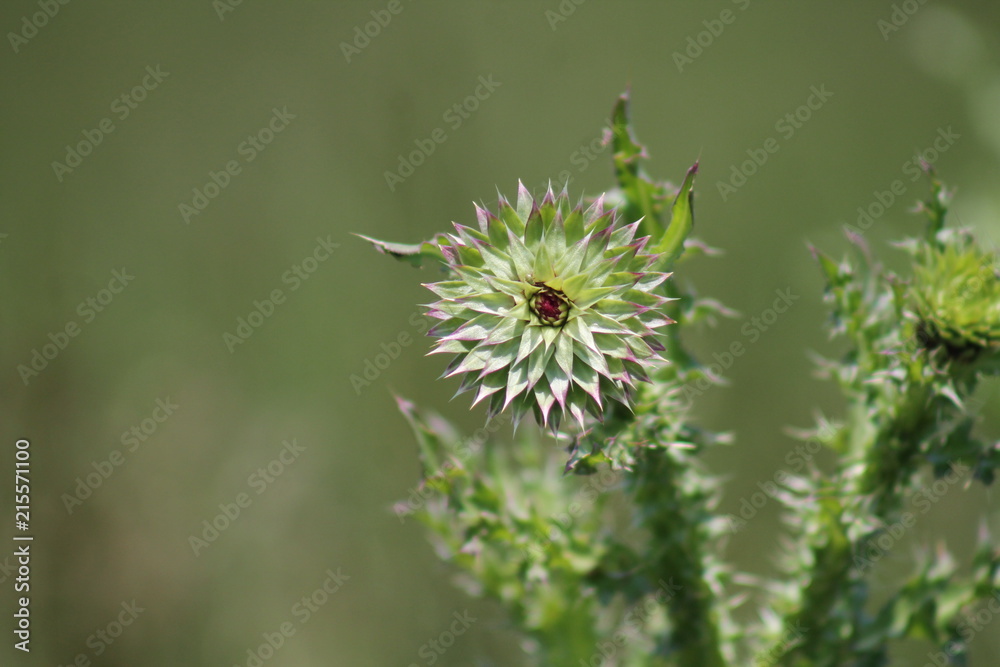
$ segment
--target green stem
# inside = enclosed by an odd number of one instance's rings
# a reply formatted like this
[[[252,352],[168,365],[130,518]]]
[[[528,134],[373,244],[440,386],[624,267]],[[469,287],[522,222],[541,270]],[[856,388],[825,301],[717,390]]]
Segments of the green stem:
[[[785,634],[764,654],[772,658],[765,664],[779,664],[788,666],[835,667],[850,655],[850,648],[843,639],[842,627],[846,620],[840,608],[855,593],[852,578],[852,555],[854,546],[846,536],[846,524],[837,501],[831,498],[826,500],[831,506],[824,513],[824,534],[822,540],[811,547],[812,571],[799,610],[786,616],[784,626]],[[795,643],[790,642],[789,634],[798,635]]]
[[[672,630],[663,640],[660,653],[676,657],[676,665],[705,667],[725,667],[726,663],[721,651],[717,612],[714,608],[715,595],[706,577],[703,548],[707,537],[704,527],[707,518],[706,503],[711,491],[691,482],[695,474],[692,469],[693,461],[680,460],[677,450],[655,447],[644,450],[629,481],[642,525],[649,531],[652,550],[646,573],[648,580],[657,586],[670,585],[672,594],[667,596],[664,603],[671,621]]]
[[[883,525],[897,521],[908,488],[925,459],[921,455],[921,443],[926,441],[936,424],[946,423],[950,405],[933,405],[930,385],[917,382],[904,387],[895,397],[895,405],[887,412],[896,416],[895,420],[881,424],[877,430],[871,430],[869,406],[888,398],[860,394],[848,410],[849,449],[845,463],[829,485],[842,491],[820,495],[821,515],[825,530],[822,539],[810,546],[812,567],[799,609],[786,616],[786,626],[805,628],[801,641],[790,647],[778,641],[767,654],[779,657],[779,664],[791,666],[839,665],[849,654],[850,642],[844,640],[843,625],[856,622],[849,612],[851,599],[858,594],[863,573],[854,571],[854,559],[874,533],[861,534],[853,541],[848,538],[848,528],[858,522],[872,517],[858,515],[859,511],[867,511]],[[871,498],[871,503],[853,503],[846,507],[838,498]],[[859,468],[852,464],[862,458],[866,464]]]

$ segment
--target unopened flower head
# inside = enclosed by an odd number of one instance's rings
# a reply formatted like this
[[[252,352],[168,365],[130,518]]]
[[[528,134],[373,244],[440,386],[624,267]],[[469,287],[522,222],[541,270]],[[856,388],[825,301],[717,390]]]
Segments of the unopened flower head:
[[[925,247],[921,249],[911,290],[913,309],[916,313],[923,337],[928,346],[943,346],[955,353],[986,353],[996,355],[1000,349],[1000,256],[977,248],[971,237],[961,232],[947,237],[943,247]]]
[[[639,222],[618,226],[614,210],[605,211],[602,197],[584,211],[582,205],[572,206],[565,190],[557,196],[550,189],[538,203],[521,183],[515,208],[501,196],[496,216],[477,205],[478,229],[455,224],[455,231],[441,247],[452,273],[451,279],[426,286],[441,299],[430,305],[430,315],[442,321],[429,334],[439,339],[432,353],[457,354],[444,375],[464,375],[459,391],[476,390],[474,405],[489,398],[490,418],[509,407],[518,421],[531,410],[540,422],[556,430],[567,413],[583,427],[586,412],[601,419],[609,398],[629,406],[636,381],[648,381],[648,371],[662,349],[654,330],[673,322],[660,311],[667,299],[654,292],[670,275],[654,270],[660,256],[644,252],[648,238],[634,239]]]

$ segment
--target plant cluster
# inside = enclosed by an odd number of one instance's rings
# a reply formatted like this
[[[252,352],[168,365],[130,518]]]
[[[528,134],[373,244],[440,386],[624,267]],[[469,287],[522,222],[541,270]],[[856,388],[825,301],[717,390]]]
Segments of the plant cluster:
[[[498,599],[524,637],[523,649],[538,665],[713,666],[753,664],[799,666],[887,666],[893,641],[917,637],[934,643],[933,664],[964,665],[976,633],[967,614],[1000,597],[1000,553],[984,528],[966,575],[943,547],[921,551],[910,574],[873,594],[883,555],[912,528],[921,495],[956,485],[991,484],[1000,461],[1000,446],[975,437],[977,385],[1000,370],[1000,264],[995,254],[982,250],[968,231],[945,227],[949,194],[930,169],[931,195],[920,207],[928,221],[925,233],[897,244],[911,259],[911,272],[904,277],[885,270],[859,235],[849,233],[855,254],[839,262],[814,249],[831,307],[830,329],[847,347],[838,359],[818,359],[822,373],[838,385],[847,402],[841,419],[824,418],[797,436],[828,448],[836,462],[829,471],[810,466],[783,479],[776,495],[783,504],[787,535],[781,576],[769,579],[737,572],[720,557],[735,519],[718,513],[721,482],[705,469],[700,456],[708,447],[731,446],[730,438],[694,425],[684,387],[713,379],[681,343],[680,330],[730,313],[716,301],[700,297],[669,277],[687,260],[717,252],[692,237],[695,164],[679,187],[650,178],[645,170],[646,151],[633,136],[625,94],[617,101],[605,140],[612,145],[616,187],[588,204],[571,205],[566,191],[536,200],[520,185],[515,204],[501,197],[496,213],[477,206],[477,223],[413,246],[369,239],[383,253],[443,270],[444,278],[427,286],[437,299],[427,310],[436,320],[434,353],[453,355],[445,375],[462,377],[460,392],[474,392],[473,403],[487,403],[489,420],[533,414],[541,428],[520,426],[512,440],[473,449],[449,421],[400,397],[396,401],[416,434],[430,502],[418,511],[442,557],[454,564],[469,592]],[[755,620],[736,622],[738,606],[756,604]]]

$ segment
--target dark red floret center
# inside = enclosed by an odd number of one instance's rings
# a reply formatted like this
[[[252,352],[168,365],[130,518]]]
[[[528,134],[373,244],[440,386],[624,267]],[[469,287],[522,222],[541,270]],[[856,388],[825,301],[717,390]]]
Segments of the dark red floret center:
[[[542,287],[530,300],[530,307],[543,324],[550,326],[562,326],[566,321],[570,306],[569,302],[563,294],[546,286]]]
[[[548,293],[541,293],[536,301],[536,309],[541,317],[548,319],[558,319],[562,314],[562,300],[554,294]]]

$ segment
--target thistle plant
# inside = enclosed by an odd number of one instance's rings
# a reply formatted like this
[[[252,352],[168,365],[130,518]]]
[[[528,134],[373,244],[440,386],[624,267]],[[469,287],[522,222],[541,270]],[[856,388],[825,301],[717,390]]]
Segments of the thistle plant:
[[[612,146],[616,186],[586,203],[573,205],[566,190],[535,200],[521,184],[514,204],[501,196],[495,213],[477,205],[475,222],[414,246],[368,239],[380,251],[443,274],[426,285],[437,299],[425,307],[437,323],[431,353],[453,355],[443,375],[461,377],[458,392],[474,392],[473,406],[485,402],[487,423],[520,422],[530,413],[538,427],[522,426],[509,441],[472,442],[441,416],[399,396],[397,404],[416,435],[424,474],[425,506],[396,505],[399,516],[414,514],[427,526],[441,557],[453,563],[469,593],[499,599],[524,637],[522,648],[531,664],[571,666],[888,665],[895,640],[927,640],[929,665],[969,665],[969,613],[1000,596],[1000,553],[985,527],[966,567],[941,546],[918,553],[910,574],[887,577],[882,561],[887,537],[896,540],[912,524],[920,493],[929,485],[991,484],[1000,461],[1000,444],[976,437],[977,386],[1000,368],[1000,262],[966,231],[945,226],[950,194],[928,168],[932,194],[918,209],[928,220],[924,233],[897,244],[911,258],[911,270],[903,276],[886,271],[859,235],[848,233],[857,257],[839,261],[812,249],[827,284],[831,333],[846,340],[847,350],[840,359],[819,359],[820,372],[838,384],[848,404],[842,418],[825,417],[796,435],[832,452],[835,465],[786,476],[777,494],[786,509],[782,576],[770,578],[738,571],[719,557],[734,520],[717,511],[724,483],[705,469],[700,457],[708,447],[733,446],[731,437],[695,425],[685,387],[710,376],[681,343],[679,331],[732,313],[719,303],[682,288],[672,277],[692,258],[718,253],[692,237],[695,164],[678,186],[654,180],[645,171],[646,151],[633,136],[624,94],[617,102],[605,140]],[[750,621],[736,623],[733,611],[750,600],[759,605]],[[877,577],[882,588],[876,599],[871,590]]]

